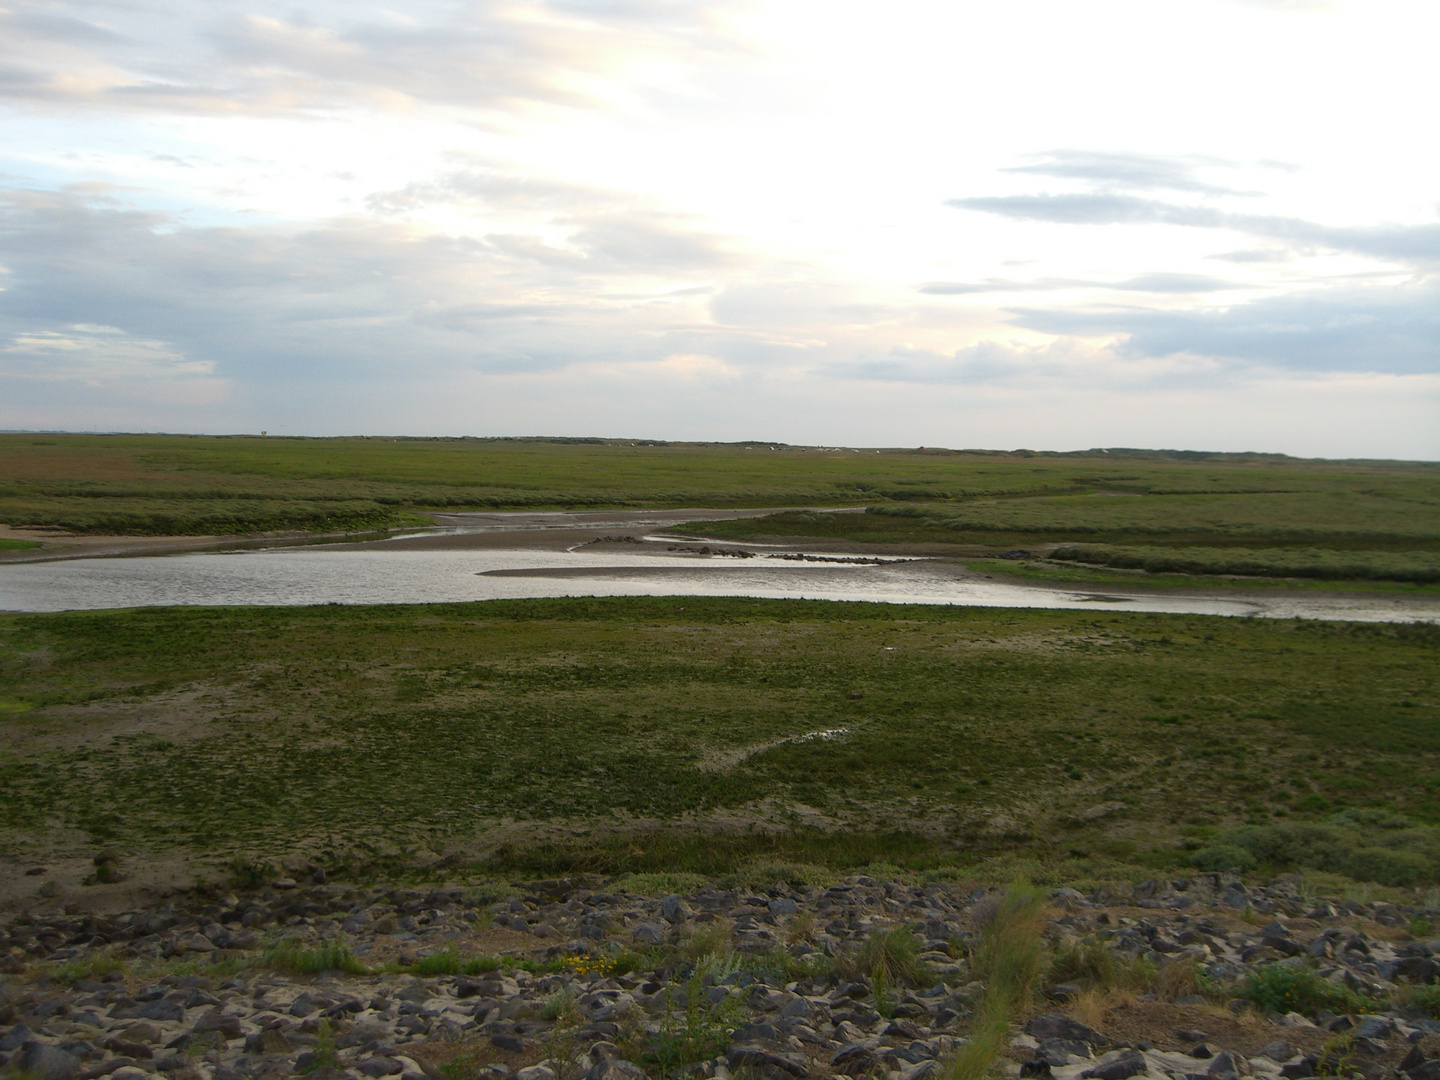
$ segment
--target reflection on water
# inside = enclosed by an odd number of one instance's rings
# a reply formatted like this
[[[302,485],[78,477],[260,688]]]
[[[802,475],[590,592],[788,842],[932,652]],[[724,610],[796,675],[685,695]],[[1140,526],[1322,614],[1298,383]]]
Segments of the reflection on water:
[[[794,561],[765,556],[742,560],[572,550],[408,550],[383,544],[356,549],[296,548],[148,557],[0,564],[0,610],[43,611],[161,605],[269,605],[450,602],[506,598],[618,595],[732,595],[909,603],[1114,610],[1373,621],[1440,621],[1440,602],[1433,598],[1381,598],[1317,592],[1240,598],[1149,594],[1126,595],[1114,589],[1091,592],[1001,583],[976,578],[955,565],[933,560],[899,560],[875,564]]]

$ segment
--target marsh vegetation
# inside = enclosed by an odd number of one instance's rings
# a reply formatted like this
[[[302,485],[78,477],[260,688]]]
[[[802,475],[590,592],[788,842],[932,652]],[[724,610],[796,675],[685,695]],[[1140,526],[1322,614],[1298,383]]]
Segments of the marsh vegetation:
[[[566,872],[734,874],[756,864],[851,868],[877,861],[918,870],[969,867],[990,858],[1027,859],[1082,875],[1109,867],[1305,868],[1408,886],[1439,881],[1440,773],[1437,769],[1437,628],[687,597],[532,601],[437,606],[139,610],[0,617],[0,808],[6,846],[25,857],[114,845],[128,852],[179,852],[200,865],[304,856],[334,868],[481,867],[540,875]]]

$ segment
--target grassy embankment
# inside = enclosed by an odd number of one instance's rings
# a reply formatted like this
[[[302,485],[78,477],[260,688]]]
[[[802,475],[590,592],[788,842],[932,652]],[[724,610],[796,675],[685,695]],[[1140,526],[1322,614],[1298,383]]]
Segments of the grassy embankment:
[[[1440,629],[1191,617],[688,598],[529,601],[445,606],[145,610],[0,617],[0,845],[29,858],[115,846],[128,856],[169,851],[201,864],[308,859],[356,874],[446,863],[449,873],[683,872],[723,876],[766,861],[842,870],[878,861],[918,871],[974,872],[988,859],[1027,864],[1042,882],[1189,867],[1307,868],[1408,887],[1440,882],[1440,723]]]
[[[1440,467],[1419,463],[1301,461],[1277,456],[1126,451],[1072,453],[910,450],[862,451],[741,444],[633,443],[624,440],[292,438],[0,434],[0,522],[62,526],[79,532],[192,533],[202,530],[322,527],[337,523],[383,524],[417,511],[527,507],[865,505],[937,509],[938,515],[863,524],[874,539],[907,539],[932,526],[935,537],[954,541],[956,528],[1030,536],[1033,520],[962,522],[953,510],[978,500],[1100,494],[1201,496],[1208,536],[1210,495],[1293,495],[1324,503],[1339,497],[1342,517],[1381,512],[1396,499],[1400,517],[1410,517],[1416,503],[1434,506],[1440,494]],[[1316,516],[1312,504],[1274,507],[1275,524],[1306,533]],[[1076,526],[1105,540],[1107,511],[1082,500]]]
[[[1440,580],[1440,470],[1418,466],[1316,466],[1294,465],[1216,471],[1226,475],[1207,478],[1203,469],[1182,476],[1158,473],[1109,485],[1114,490],[973,499],[920,506],[872,505],[864,515],[832,515],[801,511],[742,521],[699,523],[674,530],[740,541],[812,539],[880,544],[944,544],[963,556],[1009,548],[1025,557],[973,562],[974,569],[1032,580],[1163,587],[1194,587],[1197,583],[1253,586],[1279,583],[1431,591]],[[1198,490],[1210,478],[1216,490]]]

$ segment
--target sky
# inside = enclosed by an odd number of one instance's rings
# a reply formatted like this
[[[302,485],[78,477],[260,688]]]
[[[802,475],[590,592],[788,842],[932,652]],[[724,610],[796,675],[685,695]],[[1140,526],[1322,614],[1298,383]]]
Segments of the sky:
[[[941,2],[575,0],[372,3],[367,0],[0,0],[0,428],[300,434],[568,435],[860,445],[1068,449],[1113,446],[1275,451],[1307,456],[1440,459],[1440,140],[1435,137],[1434,41],[1440,40],[1440,5],[1430,0],[952,0]]]

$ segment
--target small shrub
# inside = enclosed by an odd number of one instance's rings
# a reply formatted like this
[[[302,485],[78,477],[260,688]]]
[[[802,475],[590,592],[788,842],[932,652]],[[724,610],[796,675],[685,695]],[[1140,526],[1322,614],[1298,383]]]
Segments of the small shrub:
[[[697,928],[684,939],[679,948],[680,955],[695,964],[711,958],[721,957],[731,952],[731,947],[728,926],[721,922],[713,922]]]
[[[488,955],[469,959],[462,964],[460,970],[465,975],[474,976],[498,970],[501,965],[501,959],[497,956]]]
[[[1122,989],[1137,990],[1151,986],[1156,976],[1156,967],[1145,958],[1133,958],[1120,953],[1095,939],[1085,939],[1060,947],[1053,955],[1048,978],[1056,983],[1077,983],[1086,989]]]
[[[417,975],[428,977],[459,974],[461,970],[461,963],[457,954],[453,950],[445,949],[421,958],[413,968]]]
[[[1222,844],[1202,849],[1193,854],[1190,861],[1197,869],[1208,872],[1227,871],[1239,871],[1248,869],[1255,864],[1255,858],[1248,850],[1232,844]]]
[[[126,969],[124,962],[106,952],[100,952],[76,961],[72,961],[46,972],[51,981],[68,985],[84,979],[97,980],[112,972],[118,971],[124,973]]]
[[[351,974],[367,974],[368,969],[343,942],[325,942],[309,950],[293,942],[282,942],[265,953],[261,962],[267,967],[294,974],[318,974],[325,971],[336,970]]]
[[[660,1019],[658,1035],[651,1040],[640,1061],[662,1078],[676,1075],[687,1067],[722,1053],[729,1042],[730,1033],[743,1017],[743,1007],[735,996],[728,996],[712,1006],[704,996],[704,983],[697,973],[682,985],[671,989],[667,996],[667,1006]]]
[[[236,856],[228,865],[232,885],[236,888],[244,890],[261,888],[275,878],[277,871],[273,864],[240,856]]]
[[[1012,887],[1001,900],[986,927],[972,963],[973,973],[987,984],[968,1040],[946,1069],[946,1080],[981,1080],[988,1076],[1006,1045],[1012,1023],[1033,998],[1047,967],[1042,935],[1046,924],[1040,893],[1028,886]]]
[[[836,969],[850,978],[866,976],[872,979],[878,977],[891,984],[902,983],[914,986],[923,985],[930,977],[929,966],[919,959],[922,943],[907,927],[898,927],[886,930],[875,930],[856,952],[837,958]]]
[[[793,944],[810,941],[814,935],[816,924],[813,914],[807,910],[803,910],[796,913],[789,922],[786,928],[786,939],[788,943]]]
[[[1251,1001],[1267,1012],[1313,1014],[1322,1008],[1341,1013],[1361,1013],[1374,1004],[1349,989],[1325,980],[1311,967],[1281,963],[1263,965],[1249,973],[1241,985],[1238,996]]]
[[[540,1010],[540,1018],[545,1021],[565,1023],[572,1027],[578,1017],[577,998],[574,989],[568,986],[549,995],[543,999]]]
[[[467,1040],[457,1047],[453,1057],[448,1061],[438,1065],[438,1072],[449,1080],[474,1080],[486,1058],[485,1050],[477,1040]]]
[[[310,1065],[301,1072],[305,1074],[324,1068],[335,1069],[338,1065],[333,1032],[328,1019],[321,1018],[316,1031],[316,1040]]]
[[[1159,966],[1149,984],[1149,990],[1161,1001],[1173,1002],[1182,997],[1195,995],[1212,996],[1216,989],[1192,960],[1175,959]]]
[[[1343,863],[1344,871],[1348,876],[1364,881],[1372,881],[1392,887],[1410,888],[1434,880],[1435,870],[1431,861],[1418,853],[1373,847],[1366,847],[1356,851]]]
[[[1406,1003],[1409,1008],[1425,1014],[1430,1017],[1440,1019],[1440,985],[1430,985],[1413,988]]]

